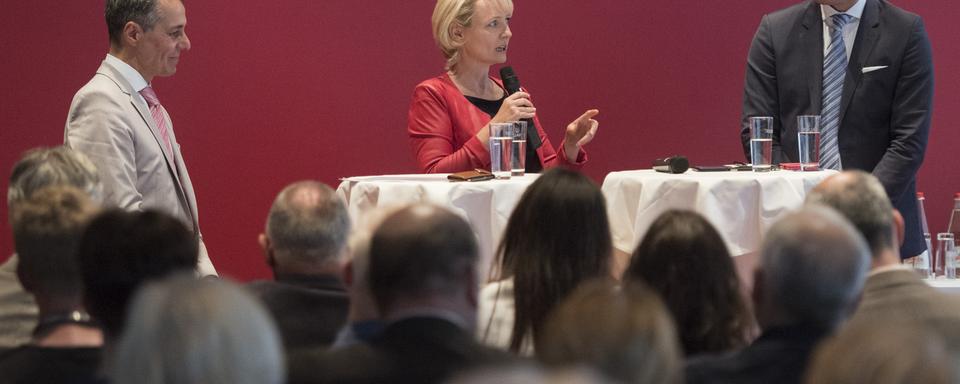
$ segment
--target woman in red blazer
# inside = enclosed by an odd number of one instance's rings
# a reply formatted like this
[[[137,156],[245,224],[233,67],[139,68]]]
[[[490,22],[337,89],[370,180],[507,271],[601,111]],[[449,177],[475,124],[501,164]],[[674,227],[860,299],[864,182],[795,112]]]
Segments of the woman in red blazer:
[[[422,82],[415,89],[408,117],[408,132],[419,166],[426,173],[452,173],[477,168],[490,169],[490,158],[487,147],[489,137],[488,124],[532,118],[543,144],[527,157],[527,170],[533,172],[560,165],[578,168],[588,159],[581,147],[592,140],[598,128],[598,122],[592,118],[599,113],[596,109],[588,110],[567,126],[559,154],[553,147],[536,116],[536,110],[528,93],[521,91],[508,96],[499,79],[489,76],[490,66],[505,63],[508,44],[512,34],[508,24],[513,10],[512,0],[438,0],[432,18],[434,37],[447,60],[446,73]]]

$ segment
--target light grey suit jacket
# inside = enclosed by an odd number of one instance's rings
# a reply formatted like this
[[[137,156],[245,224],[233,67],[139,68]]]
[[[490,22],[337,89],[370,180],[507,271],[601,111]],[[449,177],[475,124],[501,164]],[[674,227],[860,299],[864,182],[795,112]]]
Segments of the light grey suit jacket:
[[[98,167],[104,189],[104,204],[131,210],[154,209],[168,213],[181,220],[195,232],[200,248],[198,272],[204,275],[217,274],[208,256],[200,233],[196,201],[191,181],[177,142],[169,115],[164,114],[173,153],[165,148],[148,106],[118,70],[105,60],[91,80],[76,93],[70,107],[65,128],[64,144],[87,155]]]
[[[845,327],[854,327],[861,323],[873,321],[905,321],[919,326],[943,338],[949,348],[955,351],[960,351],[960,296],[942,292],[930,286],[915,272],[911,270],[902,269],[883,272],[868,277],[865,284],[861,302]]]

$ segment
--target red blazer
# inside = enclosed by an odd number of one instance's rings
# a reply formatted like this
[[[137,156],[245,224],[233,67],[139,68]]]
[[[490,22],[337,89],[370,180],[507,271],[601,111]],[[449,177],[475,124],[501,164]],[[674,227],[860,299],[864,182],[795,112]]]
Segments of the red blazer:
[[[490,170],[490,158],[486,143],[480,142],[475,136],[480,129],[485,129],[491,117],[472,104],[459,90],[447,74],[426,80],[416,86],[408,117],[408,132],[411,144],[421,170],[426,173],[451,173],[479,168]],[[575,162],[567,159],[561,142],[559,155],[550,142],[538,119],[533,118],[543,145],[536,151],[545,169],[561,165],[576,169],[580,168],[587,160],[587,154],[581,149]],[[500,79],[490,78],[502,87]]]

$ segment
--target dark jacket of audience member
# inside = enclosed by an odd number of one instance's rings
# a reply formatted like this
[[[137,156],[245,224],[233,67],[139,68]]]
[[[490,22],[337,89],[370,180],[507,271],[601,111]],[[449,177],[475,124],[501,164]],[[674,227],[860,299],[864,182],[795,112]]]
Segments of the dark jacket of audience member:
[[[661,296],[675,321],[685,355],[691,356],[703,353],[717,353],[739,349],[746,344],[753,322],[751,313],[745,301],[734,265],[721,236],[711,224],[696,212],[671,210],[666,212],[656,219],[634,252],[624,279],[643,281]]]
[[[686,370],[687,383],[800,383],[813,349],[820,340],[835,330],[854,308],[869,266],[869,249],[862,237],[849,223],[834,211],[824,208],[809,207],[784,217],[769,229],[761,249],[761,260],[755,275],[753,295],[758,321],[763,331],[760,337],[747,347],[735,353],[721,356],[705,356],[688,362]]]
[[[681,353],[672,319],[663,304],[654,292],[641,283],[631,283],[618,288],[612,280],[596,280],[583,283],[552,312],[545,327],[537,353],[539,359],[548,365],[557,367],[586,366],[592,368],[618,383],[645,384],[659,384],[682,383],[682,362]]]
[[[257,281],[247,286],[265,305],[278,325],[286,350],[330,345],[346,321],[349,299],[340,278],[346,254],[351,222],[344,203],[329,186],[313,181],[301,181],[290,185],[278,194],[268,215],[265,233],[260,235],[259,241],[274,276],[274,281]]]
[[[387,327],[370,341],[330,351],[318,349],[291,355],[289,383],[441,383],[463,370],[506,359],[502,353],[479,345],[473,338],[477,287],[477,245],[472,231],[463,219],[442,208],[425,205],[416,205],[402,209],[386,218],[374,234],[371,242],[369,271],[371,290]]]
[[[819,346],[811,362],[804,382],[808,384],[946,384],[958,382],[956,360],[948,353],[943,339],[938,336],[934,330],[924,328],[923,323],[893,323],[881,318],[874,318],[852,328],[847,328]]]
[[[495,280],[512,279],[515,314],[508,349],[519,353],[527,342],[533,341],[535,351],[538,335],[542,332],[548,313],[580,283],[586,280],[610,275],[610,261],[612,254],[612,243],[604,196],[594,182],[580,173],[562,168],[555,168],[544,173],[527,188],[510,217],[498,249],[499,276],[495,276]],[[481,324],[489,320],[480,318]],[[481,325],[480,335],[485,331]]]
[[[75,255],[77,245],[84,226],[96,210],[86,193],[71,187],[48,187],[33,193],[30,198],[18,202],[11,213],[15,247],[19,257],[17,274],[24,289],[36,298],[39,308],[39,317],[30,342],[0,355],[0,382],[14,384],[62,383],[91,381],[95,379],[99,364],[103,338],[100,330],[83,309],[81,279]]]

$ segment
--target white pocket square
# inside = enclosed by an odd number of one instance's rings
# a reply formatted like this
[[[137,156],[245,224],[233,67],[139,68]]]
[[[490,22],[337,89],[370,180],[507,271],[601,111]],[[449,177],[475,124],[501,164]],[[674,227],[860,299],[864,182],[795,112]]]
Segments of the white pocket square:
[[[862,73],[864,74],[875,71],[887,68],[889,66],[872,66],[868,67],[863,67],[862,69]]]

